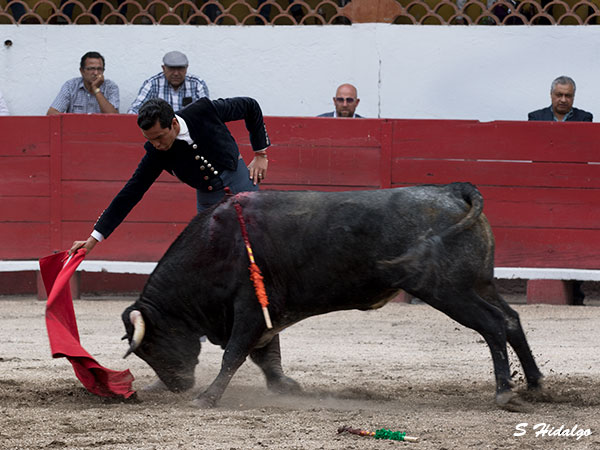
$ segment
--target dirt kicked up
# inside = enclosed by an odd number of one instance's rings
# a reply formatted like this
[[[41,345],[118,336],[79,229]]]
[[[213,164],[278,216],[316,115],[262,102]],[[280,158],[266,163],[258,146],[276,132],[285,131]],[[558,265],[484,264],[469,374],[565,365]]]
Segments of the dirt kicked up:
[[[124,332],[119,314],[135,299],[80,300],[74,303],[83,346],[103,365],[114,370],[130,369],[136,379],[137,399],[124,402],[94,396],[81,387],[67,359],[51,359],[44,319],[45,304],[30,298],[0,298],[0,449],[294,449],[517,449],[600,449],[600,308],[597,301],[583,307],[566,306],[512,305],[519,313],[531,348],[545,378],[545,394],[536,400],[519,391],[529,403],[527,412],[510,413],[495,406],[493,370],[488,348],[479,335],[426,305],[391,304],[372,312],[346,311],[308,319],[282,332],[281,340],[284,370],[305,388],[302,396],[281,396],[268,392],[260,370],[248,360],[236,374],[217,408],[203,411],[190,406],[191,399],[211,382],[219,369],[222,349],[203,343],[193,391],[180,394],[140,391],[155,379],[152,370],[136,356],[121,359],[128,345],[120,339]],[[384,428],[418,437],[418,443],[397,442],[336,432],[341,425],[373,431]],[[524,390],[523,374],[513,351],[509,352],[514,383]]]

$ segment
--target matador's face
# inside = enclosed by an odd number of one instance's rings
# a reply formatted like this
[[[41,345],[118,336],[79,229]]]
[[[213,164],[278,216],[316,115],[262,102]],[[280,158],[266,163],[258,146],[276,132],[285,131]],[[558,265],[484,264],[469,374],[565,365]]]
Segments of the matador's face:
[[[159,120],[150,128],[146,130],[142,130],[142,133],[147,140],[158,150],[163,151],[169,150],[173,144],[180,131],[180,126],[176,118],[173,118],[171,126],[166,128],[162,128]]]

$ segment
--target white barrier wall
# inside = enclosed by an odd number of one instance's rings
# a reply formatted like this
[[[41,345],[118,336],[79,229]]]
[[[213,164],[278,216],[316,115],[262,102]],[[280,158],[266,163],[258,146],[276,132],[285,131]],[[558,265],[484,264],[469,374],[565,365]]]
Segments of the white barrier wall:
[[[358,87],[361,101],[357,112],[366,117],[501,120],[526,120],[527,112],[550,105],[549,84],[558,75],[570,75],[578,84],[575,106],[595,113],[595,120],[600,120],[600,84],[596,81],[600,68],[600,27],[584,26],[464,26],[404,26],[384,24],[359,24],[350,26],[180,26],[0,25],[0,86],[12,115],[44,115],[65,80],[77,76],[80,57],[89,50],[98,51],[106,57],[106,76],[120,86],[121,112],[126,112],[144,79],[160,71],[162,55],[167,51],[180,50],[187,54],[190,61],[189,73],[197,74],[207,82],[212,98],[247,95],[259,100],[266,115],[291,116],[313,116],[333,109],[332,98],[338,84],[349,81]]]

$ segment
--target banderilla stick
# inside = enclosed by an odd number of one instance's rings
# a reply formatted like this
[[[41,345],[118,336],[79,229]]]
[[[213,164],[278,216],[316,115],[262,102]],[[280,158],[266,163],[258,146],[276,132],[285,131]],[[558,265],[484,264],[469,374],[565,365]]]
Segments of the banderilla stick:
[[[379,429],[374,432],[366,430],[352,428],[347,426],[343,426],[338,429],[338,434],[345,432],[361,436],[366,436],[375,437],[375,439],[383,439],[396,440],[410,442],[418,442],[419,438],[415,437],[407,436],[405,432],[393,431],[385,429]]]

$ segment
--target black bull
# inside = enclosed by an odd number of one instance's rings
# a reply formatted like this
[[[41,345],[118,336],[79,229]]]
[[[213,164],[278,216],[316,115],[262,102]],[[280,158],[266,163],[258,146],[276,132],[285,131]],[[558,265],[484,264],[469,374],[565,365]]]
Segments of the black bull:
[[[334,311],[354,309],[365,310],[381,307],[402,289],[482,335],[490,348],[496,379],[496,403],[507,409],[517,408],[521,402],[512,391],[506,341],[513,347],[523,367],[529,389],[539,388],[542,376],[536,365],[516,312],[499,295],[493,282],[494,256],[494,237],[483,211],[483,197],[470,183],[454,183],[447,185],[430,185],[373,191],[333,192],[288,192],[266,191],[227,197],[222,203],[196,216],[166,252],[149,278],[139,299],[124,311],[123,316],[131,351],[147,362],[170,391],[191,389],[200,350],[200,337],[206,335],[211,342],[224,348],[221,370],[208,389],[193,401],[199,407],[212,407],[219,400],[235,372],[249,356],[264,372],[269,388],[281,392],[300,391],[298,384],[282,372],[278,332],[307,317]],[[256,261],[264,276],[273,328],[268,330],[249,275],[249,262],[234,202],[241,206]]]

